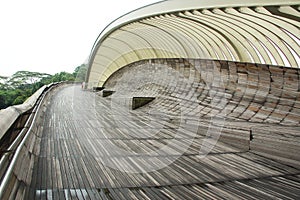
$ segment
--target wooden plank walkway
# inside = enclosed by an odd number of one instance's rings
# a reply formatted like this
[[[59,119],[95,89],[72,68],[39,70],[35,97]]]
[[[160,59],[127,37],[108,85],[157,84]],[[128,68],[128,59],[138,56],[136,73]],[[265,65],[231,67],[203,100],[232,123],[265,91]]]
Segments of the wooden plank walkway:
[[[300,170],[260,155],[218,142],[210,153],[204,158],[199,158],[199,150],[205,137],[207,127],[199,125],[199,129],[202,134],[198,134],[194,137],[188,129],[184,130],[179,134],[177,129],[181,122],[175,115],[171,118],[167,116],[150,115],[144,110],[129,111],[116,104],[112,105],[111,101],[91,92],[81,90],[79,86],[70,86],[57,91],[49,101],[47,111],[39,130],[33,152],[35,161],[32,170],[30,188],[26,193],[26,199],[222,199],[226,198],[231,199],[283,198],[297,199],[300,195]],[[105,164],[112,163],[121,168],[141,169],[145,163],[159,164],[170,160],[169,165],[161,169],[147,172],[132,173],[115,169]],[[192,143],[181,156],[181,148],[187,146],[192,139]],[[161,147],[168,146],[164,151],[158,151]],[[147,152],[160,152],[149,156]],[[174,145],[167,145],[176,138]],[[120,152],[118,148],[125,150],[127,154]],[[172,163],[174,157],[179,157]]]

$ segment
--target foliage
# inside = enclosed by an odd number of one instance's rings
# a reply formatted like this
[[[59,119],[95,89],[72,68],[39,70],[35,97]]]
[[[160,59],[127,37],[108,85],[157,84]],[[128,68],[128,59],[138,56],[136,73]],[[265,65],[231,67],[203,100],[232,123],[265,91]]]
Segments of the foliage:
[[[20,85],[33,84],[41,80],[42,78],[51,76],[51,75],[43,73],[34,72],[24,71],[19,71],[12,75],[12,77],[7,81],[9,81],[11,86],[19,87],[18,86]]]
[[[14,89],[8,89],[6,90],[0,90],[0,108],[2,109],[12,105],[20,104],[24,102],[27,98],[27,95],[31,95],[31,94],[28,90]]]
[[[85,64],[83,64],[75,68],[73,75],[74,75],[76,83],[77,82],[84,82],[85,80],[88,66]]]
[[[9,106],[14,105],[21,104],[29,97],[41,87],[44,85],[47,85],[54,82],[69,81],[85,81],[85,76],[87,69],[87,65],[83,64],[75,68],[74,73],[62,72],[52,75],[44,73],[24,71],[19,71],[14,74],[10,77],[6,77],[0,76],[0,109],[3,109]]]

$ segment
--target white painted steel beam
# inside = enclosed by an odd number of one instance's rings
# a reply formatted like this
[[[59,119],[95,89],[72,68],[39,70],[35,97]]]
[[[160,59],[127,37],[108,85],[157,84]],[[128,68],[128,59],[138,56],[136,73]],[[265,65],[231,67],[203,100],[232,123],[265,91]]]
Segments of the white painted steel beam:
[[[172,0],[163,1],[141,8],[122,16],[107,26],[101,33],[97,39],[91,52],[87,77],[88,87],[102,86],[109,77],[117,70],[131,63],[141,60],[161,58],[188,58],[213,59],[268,64],[299,68],[300,60],[300,23],[299,0],[289,0],[284,2],[277,0],[254,0],[244,1],[222,0],[201,1],[197,0]]]

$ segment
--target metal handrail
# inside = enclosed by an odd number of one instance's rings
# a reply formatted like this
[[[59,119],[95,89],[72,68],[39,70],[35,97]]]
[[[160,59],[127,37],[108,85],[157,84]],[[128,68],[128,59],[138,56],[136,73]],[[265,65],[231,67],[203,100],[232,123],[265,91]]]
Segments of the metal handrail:
[[[53,86],[58,85],[56,84],[52,84],[47,86],[39,97],[33,109],[36,108],[35,110],[36,111],[31,113],[25,125],[20,133],[14,141],[9,147],[8,150],[13,151],[14,153],[11,161],[8,163],[10,156],[10,154],[6,154],[1,158],[0,163],[0,168],[5,167],[5,165],[8,165],[7,169],[2,178],[2,180],[0,184],[0,199],[3,199],[4,193],[5,195],[5,190],[8,184],[13,172],[13,170],[16,164],[16,162],[22,149],[24,144],[32,131],[34,127],[36,119],[38,116],[38,111],[39,111],[45,97]]]

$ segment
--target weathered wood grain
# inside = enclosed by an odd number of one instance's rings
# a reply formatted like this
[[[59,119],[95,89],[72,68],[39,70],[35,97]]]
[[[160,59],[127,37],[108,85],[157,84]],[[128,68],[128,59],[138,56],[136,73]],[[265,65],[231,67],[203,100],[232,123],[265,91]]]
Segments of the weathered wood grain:
[[[299,70],[288,70],[284,73],[282,68],[241,63],[191,60],[183,64],[177,60],[157,61],[157,63],[171,62],[170,69],[166,69],[168,73],[174,75],[161,79],[155,78],[155,82],[150,84],[146,78],[134,76],[140,70],[149,75],[156,73],[143,63],[139,63],[119,71],[107,82],[107,88],[115,91],[111,96],[104,98],[98,93],[80,90],[80,86],[64,87],[51,94],[45,115],[41,120],[36,133],[32,136],[24,149],[25,157],[18,159],[18,178],[11,187],[16,191],[15,198],[40,199],[215,199],[299,198],[300,191],[299,136],[299,113],[300,107],[298,85]],[[144,96],[149,93],[156,94],[155,100],[136,110],[129,109],[127,99],[136,96]],[[205,81],[211,80],[220,81],[220,77],[212,76],[210,67],[217,66],[223,79],[224,89],[216,86],[209,88]],[[145,169],[149,163],[156,167],[161,163],[171,161],[166,167],[152,171],[131,173],[125,169],[138,170]],[[213,148],[204,159],[198,156],[201,147],[209,148],[212,144]],[[117,97],[122,87],[140,88],[135,91],[127,91],[126,96]],[[211,134],[215,134],[220,128],[221,134],[216,144],[213,135],[207,136],[208,130],[213,130]],[[200,63],[206,71],[200,72],[192,67]],[[213,118],[217,115],[227,117],[223,125],[221,117]],[[135,78],[122,79],[123,73],[129,73],[128,77]],[[226,110],[222,106],[222,99],[226,99]],[[118,166],[119,170],[107,165],[108,163]]]

